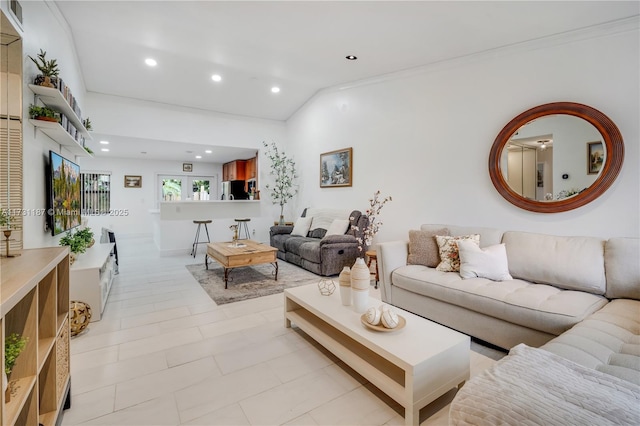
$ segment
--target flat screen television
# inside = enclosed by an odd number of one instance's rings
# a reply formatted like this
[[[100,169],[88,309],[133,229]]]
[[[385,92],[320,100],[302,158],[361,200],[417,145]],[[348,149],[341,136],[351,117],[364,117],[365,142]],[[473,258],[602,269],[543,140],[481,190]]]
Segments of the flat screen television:
[[[80,225],[81,221],[81,190],[80,167],[75,163],[50,150],[49,155],[50,172],[49,175],[49,216],[52,235],[56,235],[74,228]]]

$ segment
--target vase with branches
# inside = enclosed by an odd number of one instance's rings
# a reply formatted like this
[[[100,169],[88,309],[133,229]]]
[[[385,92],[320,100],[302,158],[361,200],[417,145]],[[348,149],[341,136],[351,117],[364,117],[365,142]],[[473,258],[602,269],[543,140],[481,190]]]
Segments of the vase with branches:
[[[368,218],[368,225],[362,230],[361,237],[357,237],[359,251],[362,252],[372,245],[373,239],[383,224],[378,218],[382,209],[387,202],[392,201],[392,197],[390,196],[380,199],[381,190],[377,190],[374,194],[373,198],[369,199],[370,206],[365,212]],[[360,231],[361,230],[355,225],[351,227],[356,231]]]
[[[265,154],[271,162],[271,169],[270,173],[274,178],[274,185],[265,185],[266,189],[269,190],[274,204],[280,204],[280,213],[279,224],[284,225],[284,207],[289,200],[297,193],[297,189],[295,188],[294,179],[297,178],[295,166],[295,162],[284,153],[278,149],[275,143],[268,144],[264,141],[263,144],[266,149]]]

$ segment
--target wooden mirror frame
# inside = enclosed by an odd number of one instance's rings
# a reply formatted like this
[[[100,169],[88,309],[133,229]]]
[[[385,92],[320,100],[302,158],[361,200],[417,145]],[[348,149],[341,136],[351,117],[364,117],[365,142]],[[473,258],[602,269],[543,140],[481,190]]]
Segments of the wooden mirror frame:
[[[542,105],[532,108],[522,113],[509,122],[497,136],[492,146],[489,157],[489,171],[492,182],[499,193],[509,202],[516,206],[529,211],[543,213],[552,213],[563,212],[578,208],[594,200],[604,193],[613,183],[621,170],[624,158],[624,145],[621,133],[611,119],[601,112],[589,106],[577,103],[565,102],[557,102]],[[526,198],[512,190],[506,181],[501,169],[501,157],[504,149],[513,135],[519,128],[537,118],[558,114],[565,114],[582,118],[594,126],[601,133],[606,150],[606,157],[600,174],[594,183],[577,195],[560,200],[550,201],[539,201]]]

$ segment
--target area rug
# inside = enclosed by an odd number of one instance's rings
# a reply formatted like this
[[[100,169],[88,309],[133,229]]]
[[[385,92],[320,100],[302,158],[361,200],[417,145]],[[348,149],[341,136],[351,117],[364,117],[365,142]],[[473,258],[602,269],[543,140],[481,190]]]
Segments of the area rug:
[[[224,272],[222,266],[216,262],[210,262],[208,271],[203,263],[185,266],[211,298],[219,305],[260,297],[283,292],[285,288],[295,287],[319,281],[321,277],[289,263],[279,260],[278,281],[274,280],[274,267],[270,264],[256,265],[232,269],[229,273],[228,289],[224,289]]]

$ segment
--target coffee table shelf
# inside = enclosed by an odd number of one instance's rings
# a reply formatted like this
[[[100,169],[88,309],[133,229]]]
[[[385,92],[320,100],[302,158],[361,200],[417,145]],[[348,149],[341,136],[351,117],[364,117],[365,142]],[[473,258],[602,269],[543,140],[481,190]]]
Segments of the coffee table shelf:
[[[367,329],[360,323],[360,315],[351,308],[343,306],[337,293],[330,296],[321,296],[315,284],[285,290],[285,326],[289,327],[294,324],[385,393],[404,407],[406,425],[417,425],[419,421],[419,410],[450,390],[464,383],[469,377],[470,337],[398,308],[393,308],[407,320],[406,328],[390,333],[381,333]],[[378,306],[382,302],[370,298],[370,306]]]

